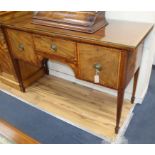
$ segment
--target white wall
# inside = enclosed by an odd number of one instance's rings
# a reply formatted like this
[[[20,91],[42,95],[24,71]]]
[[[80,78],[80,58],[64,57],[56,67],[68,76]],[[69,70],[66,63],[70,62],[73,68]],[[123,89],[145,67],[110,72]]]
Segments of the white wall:
[[[132,21],[141,22],[145,22],[154,23],[155,25],[155,12],[147,11],[149,12],[138,12],[132,11],[134,12],[127,11],[129,12],[117,11],[109,11],[107,12],[106,13],[106,17],[111,19],[124,20]],[[154,40],[155,42],[155,30],[154,30],[151,36],[149,41],[147,42],[151,42],[151,44],[149,43],[148,43],[151,49],[151,50],[155,49],[155,47],[154,49],[155,45],[151,41]],[[155,54],[153,59],[154,59],[153,65],[154,64],[155,66]]]
[[[149,36],[147,38],[145,42],[143,56],[142,61],[138,83],[136,95],[136,102],[141,103],[144,97],[147,90],[151,72],[151,69],[153,61],[153,56],[154,58],[154,65],[155,63],[155,38],[155,30],[153,30]],[[94,84],[83,81],[76,79],[75,79],[73,71],[67,66],[58,62],[51,61],[49,64],[50,74],[53,75],[75,82],[79,84],[84,85],[91,88],[105,92],[115,95],[116,95],[116,91],[104,87],[98,86],[97,86]],[[110,19],[126,20],[133,21],[144,22],[148,22],[155,23],[155,12],[122,12],[108,11],[110,12],[106,12],[106,17]],[[132,89],[132,85],[133,81],[131,81],[131,82],[127,88],[126,90],[125,97],[126,98],[130,99],[131,97]]]

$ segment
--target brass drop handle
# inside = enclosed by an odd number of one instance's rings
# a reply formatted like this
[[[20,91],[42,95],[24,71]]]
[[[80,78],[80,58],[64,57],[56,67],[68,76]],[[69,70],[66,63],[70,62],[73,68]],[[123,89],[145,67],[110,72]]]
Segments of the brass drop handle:
[[[18,47],[20,51],[24,51],[24,45],[21,43],[19,43]]]
[[[51,48],[53,52],[56,52],[57,50],[57,45],[55,44],[51,44]]]
[[[102,69],[102,68],[101,64],[97,63],[92,66],[94,67],[96,71],[101,71]]]

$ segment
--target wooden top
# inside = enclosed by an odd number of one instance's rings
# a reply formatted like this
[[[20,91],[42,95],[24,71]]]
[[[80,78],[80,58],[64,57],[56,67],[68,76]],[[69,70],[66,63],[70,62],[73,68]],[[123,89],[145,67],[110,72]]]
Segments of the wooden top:
[[[153,28],[153,24],[149,23],[141,23],[124,21],[114,20],[108,20],[108,25],[104,28],[103,28],[92,34],[90,34],[61,29],[44,26],[33,24],[32,23],[32,15],[27,15],[14,19],[1,23],[4,26],[16,29],[18,29],[31,32],[44,34],[52,36],[62,37],[70,39],[73,39],[78,41],[92,43],[120,49],[135,49],[144,39],[151,30]]]

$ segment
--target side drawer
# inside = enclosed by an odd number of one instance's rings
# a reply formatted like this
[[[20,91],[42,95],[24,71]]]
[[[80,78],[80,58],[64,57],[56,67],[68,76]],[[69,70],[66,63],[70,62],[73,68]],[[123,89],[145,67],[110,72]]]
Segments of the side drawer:
[[[92,45],[88,44],[78,43],[79,61],[79,75],[80,79],[86,80],[94,83],[96,82],[94,79],[96,74],[96,70],[95,67],[99,67],[99,71],[100,70],[98,74],[99,76],[99,84],[111,88],[117,89],[118,87],[119,71],[121,54],[119,50],[115,49],[108,48],[100,46]]]
[[[13,54],[14,57],[21,60],[32,63],[32,64],[36,64],[37,62],[37,57],[34,50],[33,45],[33,39],[31,34],[29,33],[16,30],[11,29],[7,29],[7,31],[9,42],[11,46],[11,50]]]
[[[35,49],[37,51],[43,52],[50,55],[51,56],[55,56],[63,58],[68,60],[72,62],[73,61],[75,61],[76,57],[76,43],[72,41],[63,39],[54,38],[45,36],[41,36],[36,34],[33,35],[34,39]]]

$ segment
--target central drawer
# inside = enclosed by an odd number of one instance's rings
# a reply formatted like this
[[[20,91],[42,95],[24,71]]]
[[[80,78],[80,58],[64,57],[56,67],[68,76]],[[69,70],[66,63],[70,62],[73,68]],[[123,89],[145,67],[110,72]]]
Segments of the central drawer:
[[[35,50],[41,52],[43,52],[50,55],[51,56],[55,56],[66,59],[69,61],[74,61],[76,58],[76,43],[72,41],[63,39],[55,38],[46,36],[42,36],[35,34],[33,36],[34,40]]]

